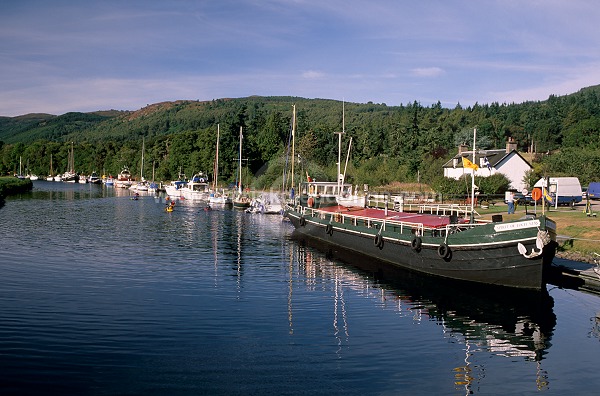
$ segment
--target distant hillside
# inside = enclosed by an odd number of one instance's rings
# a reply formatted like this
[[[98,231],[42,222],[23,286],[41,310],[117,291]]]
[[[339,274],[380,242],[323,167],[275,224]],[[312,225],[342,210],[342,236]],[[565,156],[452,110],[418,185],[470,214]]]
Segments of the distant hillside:
[[[288,149],[293,105],[296,109],[296,159],[304,171],[321,180],[335,179],[339,145],[337,132],[345,131],[342,150],[347,151],[349,140],[353,138],[348,170],[356,184],[385,185],[395,182],[410,183],[418,181],[428,183],[440,177],[441,165],[455,154],[459,145],[472,142],[473,128],[477,127],[477,147],[481,149],[504,148],[508,138],[514,139],[520,152],[527,153],[536,170],[536,177],[546,173],[579,176],[582,183],[597,180],[600,170],[600,86],[593,86],[562,96],[551,95],[547,100],[526,102],[519,104],[494,103],[449,109],[438,103],[425,107],[416,101],[399,106],[371,103],[343,103],[339,100],[298,98],[292,96],[228,98],[206,101],[179,101],[155,103],[135,111],[101,111],[90,113],[69,113],[61,115],[33,114],[16,117],[0,117],[0,173],[14,172],[21,156],[33,172],[47,174],[52,156],[54,170],[67,168],[69,149],[74,142],[76,168],[82,172],[101,171],[117,174],[124,165],[140,175],[142,140],[145,146],[146,175],[154,169],[157,179],[166,180],[176,179],[180,171],[189,175],[199,171],[211,172],[215,158],[216,128],[220,125],[220,180],[230,182],[236,179],[239,130],[243,128],[245,168],[263,186],[269,186],[282,176],[281,167],[289,161]]]
[[[336,100],[322,99],[309,99],[285,96],[273,97],[252,96],[244,98],[226,98],[208,101],[190,101],[184,100],[155,103],[135,111],[106,110],[87,113],[70,112],[62,115],[40,114],[30,114],[14,117],[0,117],[0,141],[7,143],[28,143],[38,140],[61,142],[71,141],[84,142],[102,141],[106,139],[120,141],[134,139],[144,136],[159,136],[214,127],[217,123],[238,124],[242,118],[264,117],[277,113],[287,117],[291,114],[292,105],[296,105],[299,124],[304,123],[305,130],[321,125],[339,129],[342,125],[342,103]],[[465,110],[469,112],[483,110],[482,116],[472,117],[462,114],[464,123],[478,124],[479,129],[496,129],[492,134],[515,137],[522,144],[526,143],[522,137],[539,133],[532,130],[531,122],[526,125],[507,125],[506,117],[514,119],[516,113],[531,112],[533,104],[539,108],[534,110],[536,119],[547,118],[548,105],[555,106],[558,99],[562,105],[589,99],[590,95],[594,97],[600,96],[600,85],[583,88],[575,93],[560,97],[552,96],[546,101],[507,105],[495,103],[483,105],[478,104],[467,108],[444,109],[438,104],[425,109],[417,102],[399,106],[369,103],[345,103],[346,128],[357,128],[380,125],[393,114],[415,113],[416,118],[425,115],[430,119],[441,114],[456,114],[456,119],[447,125],[455,131],[459,121],[458,112]],[[580,115],[586,117],[593,115],[589,111]],[[536,139],[542,145],[548,138]],[[436,119],[437,124],[444,124],[444,120]],[[553,118],[561,114],[548,114]],[[555,147],[539,147],[545,149],[552,149]],[[475,123],[471,120],[479,118]]]
[[[73,112],[58,116],[49,114],[30,114],[14,117],[0,117],[0,140],[5,143],[30,142],[37,140],[61,141],[63,137],[82,130],[88,130],[94,126],[107,120],[121,115],[128,112],[112,110],[108,111],[101,111],[89,113],[81,113]]]

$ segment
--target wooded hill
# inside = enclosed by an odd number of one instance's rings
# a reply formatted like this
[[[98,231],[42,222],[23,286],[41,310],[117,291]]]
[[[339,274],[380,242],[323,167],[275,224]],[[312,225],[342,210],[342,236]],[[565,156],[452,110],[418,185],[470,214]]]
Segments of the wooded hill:
[[[399,106],[370,103],[344,103],[333,100],[290,97],[253,97],[207,101],[178,101],[153,104],[134,112],[113,110],[90,113],[68,113],[63,115],[33,114],[16,117],[0,117],[0,174],[11,174],[18,171],[19,157],[30,172],[41,176],[49,174],[51,153],[54,173],[66,171],[69,150],[73,141],[76,172],[88,174],[93,171],[115,175],[126,165],[137,176],[140,172],[143,139],[145,146],[145,178],[151,178],[153,168],[156,180],[175,180],[181,171],[189,177],[200,170],[212,175],[217,141],[217,124],[220,128],[219,180],[226,184],[236,179],[240,126],[243,130],[243,182],[258,188],[279,188],[288,153],[293,104],[297,113],[296,143],[297,177],[307,173],[320,180],[335,180],[338,154],[338,132],[345,128],[342,146],[342,169],[344,168],[350,136],[353,140],[347,172],[351,183],[379,186],[397,182],[418,182],[441,187],[442,164],[452,157],[461,143],[472,144],[473,127],[477,127],[477,146],[482,149],[503,148],[509,136],[515,139],[521,152],[535,151],[530,158],[535,168],[532,180],[542,175],[579,177],[583,185],[600,179],[600,86],[593,86],[565,96],[550,96],[547,100],[514,104],[494,103],[449,109],[437,104],[425,108],[417,102]]]

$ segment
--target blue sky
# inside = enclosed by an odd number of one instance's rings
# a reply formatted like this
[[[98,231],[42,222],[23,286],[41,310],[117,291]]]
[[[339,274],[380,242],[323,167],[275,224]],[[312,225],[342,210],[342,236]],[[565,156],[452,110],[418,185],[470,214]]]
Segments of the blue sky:
[[[37,112],[60,114],[72,111],[135,110],[152,103],[182,99],[203,100],[231,97],[284,95],[399,105],[417,101],[426,107],[439,101],[446,107],[497,102],[508,103],[547,99],[549,95],[565,95],[600,82],[600,7],[592,0],[423,0],[234,0],[47,1],[19,0],[0,4],[0,116],[12,116]]]

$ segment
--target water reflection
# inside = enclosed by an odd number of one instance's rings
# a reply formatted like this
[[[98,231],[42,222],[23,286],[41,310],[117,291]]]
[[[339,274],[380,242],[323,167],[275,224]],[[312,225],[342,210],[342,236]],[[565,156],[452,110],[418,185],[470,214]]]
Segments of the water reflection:
[[[595,316],[591,318],[592,325],[592,329],[590,333],[590,335],[596,338],[600,338],[600,312],[597,312]]]
[[[546,291],[536,292],[498,289],[442,280],[398,269],[358,254],[341,251],[332,246],[310,240],[306,240],[294,233],[293,237],[297,242],[297,264],[304,269],[307,278],[313,280],[321,274],[335,280],[334,332],[340,346],[348,342],[349,334],[345,317],[344,286],[361,291],[366,297],[376,297],[381,309],[394,309],[401,316],[417,323],[424,320],[434,321],[441,325],[441,336],[459,345],[463,345],[464,359],[458,362],[454,370],[455,387],[469,394],[474,381],[485,376],[485,366],[481,364],[474,366],[471,362],[475,354],[489,353],[511,359],[520,358],[537,363],[536,385],[539,390],[548,388],[548,375],[542,367],[542,362],[550,347],[552,334],[556,325],[556,317],[553,311],[553,299]],[[326,253],[324,258],[322,254],[313,254],[317,249]]]

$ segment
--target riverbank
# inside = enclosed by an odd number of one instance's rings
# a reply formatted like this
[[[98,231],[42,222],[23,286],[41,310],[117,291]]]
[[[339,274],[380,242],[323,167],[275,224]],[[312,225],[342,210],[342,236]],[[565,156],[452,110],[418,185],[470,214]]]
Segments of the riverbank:
[[[33,182],[29,179],[20,179],[16,177],[0,177],[0,199],[9,195],[13,194],[20,193],[32,190],[33,186]]]
[[[595,263],[594,259],[599,259],[594,253],[600,253],[600,201],[592,201],[590,205],[591,213],[598,213],[598,216],[588,215],[586,209],[585,203],[578,205],[573,210],[569,207],[560,207],[556,209],[552,208],[545,211],[546,215],[556,222],[557,226],[557,240],[558,244],[557,253],[557,257],[565,259],[590,263]],[[518,206],[515,210],[515,214],[507,215],[506,204],[500,203],[485,209],[477,208],[477,212],[485,219],[491,219],[492,214],[502,214],[505,220],[519,219],[527,214],[531,214],[542,215],[541,207],[523,206]]]

